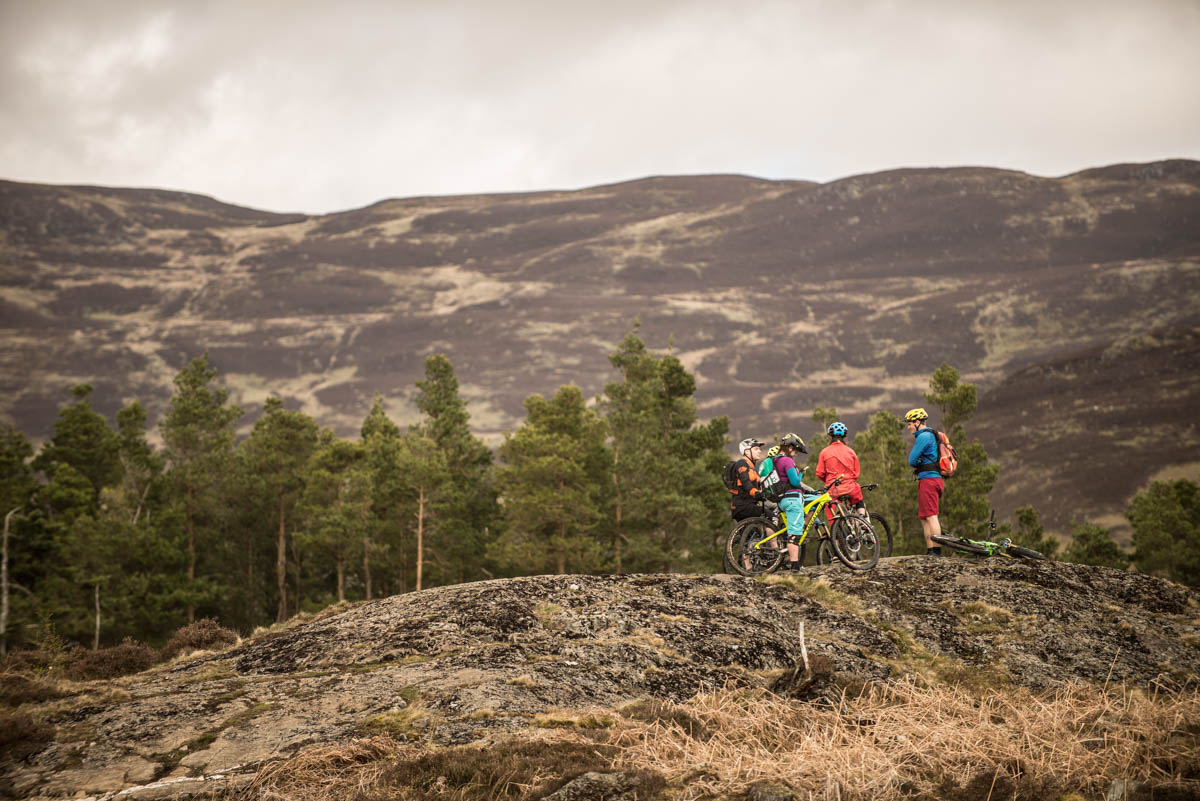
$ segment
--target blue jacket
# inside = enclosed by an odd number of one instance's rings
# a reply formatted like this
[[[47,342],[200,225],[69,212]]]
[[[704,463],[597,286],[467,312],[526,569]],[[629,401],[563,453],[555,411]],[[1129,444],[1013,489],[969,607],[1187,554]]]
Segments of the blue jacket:
[[[923,426],[916,434],[914,445],[909,455],[908,460],[910,466],[914,468],[923,463],[932,462],[932,467],[919,471],[916,475],[917,479],[930,478],[942,478],[937,468],[938,456],[937,438],[932,429]]]

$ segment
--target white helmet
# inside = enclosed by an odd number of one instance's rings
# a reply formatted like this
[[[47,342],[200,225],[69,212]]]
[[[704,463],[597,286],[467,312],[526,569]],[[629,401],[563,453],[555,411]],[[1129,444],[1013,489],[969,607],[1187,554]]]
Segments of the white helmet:
[[[743,453],[748,450],[756,446],[761,446],[766,444],[756,438],[751,437],[743,440],[739,444],[739,452]]]

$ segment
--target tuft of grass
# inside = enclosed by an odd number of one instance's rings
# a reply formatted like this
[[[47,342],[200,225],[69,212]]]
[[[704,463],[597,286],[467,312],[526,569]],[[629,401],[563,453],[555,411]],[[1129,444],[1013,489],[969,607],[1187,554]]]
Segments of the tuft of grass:
[[[612,728],[616,722],[614,718],[608,715],[600,713],[585,713],[558,710],[535,714],[533,718],[533,725],[542,729],[565,728],[602,729]]]
[[[513,686],[524,687],[529,688],[538,686],[538,684],[534,677],[529,674],[522,674],[520,675],[508,680],[506,683]]]
[[[424,703],[418,698],[414,698],[403,707],[390,710],[370,717],[362,726],[362,731],[365,736],[385,735],[399,741],[416,741],[422,739],[430,726],[430,715]]]
[[[544,602],[537,605],[533,610],[535,615],[541,623],[543,627],[549,630],[553,630],[561,628],[561,624],[555,620],[556,616],[563,611],[562,607],[551,602]]]
[[[622,705],[616,711],[625,718],[653,724],[676,727],[690,738],[703,741],[709,739],[712,735],[698,717],[689,712],[685,706],[657,699],[643,699]]]

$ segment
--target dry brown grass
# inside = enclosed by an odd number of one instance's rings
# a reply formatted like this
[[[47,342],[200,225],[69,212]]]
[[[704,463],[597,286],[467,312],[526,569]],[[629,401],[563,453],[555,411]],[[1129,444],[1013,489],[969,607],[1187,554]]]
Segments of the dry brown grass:
[[[589,710],[613,718],[612,728],[594,731],[581,724],[554,729],[535,728],[496,743],[438,749],[379,736],[336,747],[314,749],[263,770],[243,798],[303,801],[372,801],[397,798],[490,801],[539,798],[585,770],[618,770],[653,779],[675,801],[706,798],[740,798],[758,781],[788,784],[799,798],[887,801],[917,798],[958,800],[1103,797],[1115,779],[1148,783],[1171,798],[1200,797],[1200,692],[1193,687],[1154,697],[1133,689],[1070,684],[1046,695],[1020,689],[972,691],[961,687],[929,687],[915,681],[875,685],[831,703],[790,699],[760,691],[730,688],[677,704],[661,701],[632,703],[617,710]]]
[[[245,795],[258,799],[343,799],[357,797],[375,785],[381,775],[390,763],[388,758],[400,752],[405,747],[391,738],[384,736],[376,736],[343,745],[309,749],[291,759],[266,766],[256,776]]]
[[[1155,700],[1139,692],[1071,684],[1043,697],[1025,690],[994,690],[977,693],[954,687],[929,687],[906,683],[872,685],[856,697],[843,697],[837,705],[824,707],[765,694],[750,695],[730,690],[694,698],[682,707],[702,724],[710,737],[700,742],[669,718],[620,728],[614,734],[619,766],[659,772],[673,785],[686,787],[680,799],[739,793],[756,780],[783,780],[803,797],[875,800],[909,798],[915,793],[946,797],[960,790],[983,797],[1003,787],[1003,797],[1036,798],[1071,791],[1102,794],[1115,778],[1182,784],[1200,794],[1200,693],[1191,690]]]

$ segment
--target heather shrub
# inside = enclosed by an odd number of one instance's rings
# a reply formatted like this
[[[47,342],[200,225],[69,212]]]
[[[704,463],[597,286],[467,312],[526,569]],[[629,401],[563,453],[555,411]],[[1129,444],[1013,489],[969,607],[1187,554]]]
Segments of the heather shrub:
[[[116,646],[95,650],[82,650],[74,653],[72,659],[64,666],[64,674],[67,678],[78,680],[105,679],[140,672],[147,669],[158,661],[159,653],[154,649],[135,641],[127,637],[123,642]]]
[[[0,759],[5,758],[16,761],[38,751],[54,737],[55,730],[53,726],[37,720],[27,713],[21,712],[0,713]]]
[[[162,658],[168,660],[182,654],[197,650],[218,650],[235,644],[239,638],[235,631],[221,626],[213,619],[203,618],[176,631],[163,648]]]
[[[31,678],[13,673],[1,673],[0,678],[0,706],[17,707],[24,703],[45,701],[61,697],[65,695],[53,685]]]

